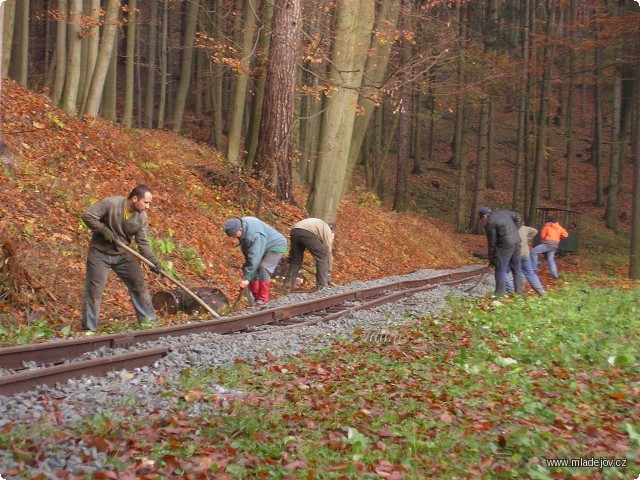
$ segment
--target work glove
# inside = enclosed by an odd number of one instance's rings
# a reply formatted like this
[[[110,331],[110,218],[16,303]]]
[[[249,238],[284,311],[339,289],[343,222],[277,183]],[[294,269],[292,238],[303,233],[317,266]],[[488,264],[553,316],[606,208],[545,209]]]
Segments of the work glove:
[[[162,271],[162,267],[159,261],[155,260],[157,261],[153,261],[153,267],[150,267],[152,272],[158,274],[160,274]]]
[[[114,243],[116,238],[114,233],[108,228],[104,228],[101,232],[101,233],[106,240],[110,243]]]

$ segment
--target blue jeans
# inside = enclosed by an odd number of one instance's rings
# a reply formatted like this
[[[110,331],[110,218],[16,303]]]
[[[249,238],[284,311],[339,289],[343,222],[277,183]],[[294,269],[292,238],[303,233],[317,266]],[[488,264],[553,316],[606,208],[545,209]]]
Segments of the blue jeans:
[[[531,250],[530,254],[532,266],[534,271],[537,271],[538,265],[538,254],[544,253],[546,257],[549,267],[551,275],[554,279],[559,278],[558,270],[554,259],[555,253],[558,247],[549,244],[541,243]]]
[[[547,294],[542,285],[540,280],[532,266],[531,261],[529,256],[521,256],[521,269],[522,273],[528,282],[531,286],[537,293],[541,295]],[[507,272],[506,276],[505,281],[507,292],[511,293],[514,292],[514,287],[513,283]]]

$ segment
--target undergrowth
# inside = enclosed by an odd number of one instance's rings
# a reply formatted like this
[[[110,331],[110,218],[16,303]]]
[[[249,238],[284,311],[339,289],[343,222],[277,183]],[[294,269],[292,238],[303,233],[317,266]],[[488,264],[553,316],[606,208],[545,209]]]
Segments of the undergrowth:
[[[197,469],[231,478],[320,478],[324,479],[523,478],[634,478],[639,474],[640,412],[635,407],[640,389],[640,356],[636,353],[640,334],[640,286],[628,289],[595,288],[573,281],[543,297],[493,297],[453,300],[445,312],[411,323],[383,336],[357,330],[353,339],[318,353],[292,358],[275,359],[259,364],[242,363],[222,369],[187,369],[177,378],[160,381],[161,396],[177,399],[164,415],[139,415],[136,403],[114,400],[117,416],[104,412],[105,418],[121,418],[107,429],[93,418],[65,431],[66,439],[100,437],[108,447],[109,468],[122,468],[126,456],[136,452],[128,468],[138,468],[146,474],[177,475]],[[618,464],[614,467],[551,467],[550,459],[607,459]],[[30,443],[24,428],[7,429],[5,445]],[[238,392],[221,395],[218,385]],[[144,435],[123,434],[123,430]]]

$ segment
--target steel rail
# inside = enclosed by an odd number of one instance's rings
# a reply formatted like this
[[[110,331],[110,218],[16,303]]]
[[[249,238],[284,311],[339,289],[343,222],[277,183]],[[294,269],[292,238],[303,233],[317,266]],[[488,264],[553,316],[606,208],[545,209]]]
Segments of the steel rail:
[[[273,328],[289,328],[329,321],[357,310],[367,309],[443,285],[450,285],[462,283],[484,273],[488,269],[483,268],[472,271],[460,272],[418,280],[404,281],[330,296],[226,319],[106,336],[54,342],[29,346],[0,349],[0,356],[6,364],[16,364],[15,356],[21,357],[31,354],[28,361],[33,361],[36,355],[40,360],[46,356],[49,367],[26,370],[0,377],[0,395],[11,395],[38,385],[50,385],[83,375],[103,375],[110,371],[149,365],[163,357],[171,350],[194,344],[205,344],[220,340],[220,338],[193,341],[172,346],[152,348],[131,353],[110,355],[95,359],[58,364],[101,347],[122,348],[159,339],[165,337],[210,332],[222,334],[245,331],[256,333],[255,328],[267,325],[277,325],[264,332],[273,332]],[[299,321],[294,318],[311,314],[322,317],[309,321]],[[348,301],[361,301],[361,305],[344,308],[339,307]]]

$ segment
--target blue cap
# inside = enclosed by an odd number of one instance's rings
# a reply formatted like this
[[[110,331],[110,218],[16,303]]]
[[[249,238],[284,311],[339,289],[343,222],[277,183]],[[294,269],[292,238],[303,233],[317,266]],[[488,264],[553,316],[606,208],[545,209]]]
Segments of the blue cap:
[[[478,213],[480,218],[484,217],[485,215],[489,215],[491,211],[492,210],[488,207],[483,207],[479,209]]]
[[[229,220],[223,225],[223,228],[226,234],[231,237],[234,237],[237,233],[242,227],[242,224],[240,219],[238,218],[234,218]]]

